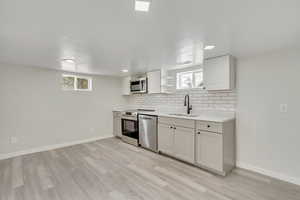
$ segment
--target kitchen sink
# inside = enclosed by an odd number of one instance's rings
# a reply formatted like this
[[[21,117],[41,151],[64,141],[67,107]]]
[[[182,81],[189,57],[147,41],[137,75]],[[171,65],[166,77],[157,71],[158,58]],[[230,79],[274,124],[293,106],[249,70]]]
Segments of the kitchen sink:
[[[189,114],[177,113],[171,113],[173,114],[168,114],[171,115],[175,116],[188,117],[198,117],[198,115]]]

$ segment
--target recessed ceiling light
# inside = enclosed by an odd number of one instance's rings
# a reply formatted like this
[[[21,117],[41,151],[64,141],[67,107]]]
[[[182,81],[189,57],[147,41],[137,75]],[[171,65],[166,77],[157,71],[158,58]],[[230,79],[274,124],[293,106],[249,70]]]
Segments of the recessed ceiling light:
[[[69,58],[71,59],[68,58],[66,59],[62,59],[62,62],[71,64],[75,64],[75,63],[74,59]]]
[[[66,58],[68,59],[62,59],[61,62],[62,69],[68,71],[75,71],[76,69],[76,63],[74,59]]]
[[[206,45],[204,48],[204,50],[211,50],[215,48],[215,46],[213,45]]]
[[[150,7],[150,0],[135,0],[135,10],[137,11],[148,12]]]
[[[127,73],[129,71],[126,69],[120,70],[124,73]]]

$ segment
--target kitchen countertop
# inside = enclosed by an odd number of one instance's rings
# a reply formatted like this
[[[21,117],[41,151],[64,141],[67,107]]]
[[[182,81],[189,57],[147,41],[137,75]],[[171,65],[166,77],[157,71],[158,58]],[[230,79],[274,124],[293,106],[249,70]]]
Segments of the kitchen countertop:
[[[165,113],[167,112],[154,111],[156,112],[139,112],[139,114],[154,115],[161,117],[177,118],[182,119],[194,120],[205,121],[218,122],[222,123],[227,121],[234,120],[235,118],[235,114],[234,112],[218,111],[204,111],[200,113],[192,113],[192,115],[196,115],[191,117],[183,116],[172,115],[171,113],[177,113],[175,112],[171,112]],[[115,109],[112,111],[121,112],[126,110],[128,109]]]
[[[221,123],[235,119],[235,117],[233,113],[216,112],[215,111],[213,112],[204,112],[200,114],[193,114],[191,115],[196,115],[191,117],[185,116],[181,116],[170,114],[158,112],[139,112],[139,114],[143,114],[156,115],[160,117],[178,118],[183,119],[193,120],[206,121],[219,122]]]

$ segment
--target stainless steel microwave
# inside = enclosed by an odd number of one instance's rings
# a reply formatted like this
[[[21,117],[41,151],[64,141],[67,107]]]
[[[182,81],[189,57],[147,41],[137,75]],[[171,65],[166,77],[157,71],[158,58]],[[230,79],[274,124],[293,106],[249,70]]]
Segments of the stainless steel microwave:
[[[130,81],[130,89],[131,93],[147,93],[147,79],[148,78],[145,77],[136,79]]]

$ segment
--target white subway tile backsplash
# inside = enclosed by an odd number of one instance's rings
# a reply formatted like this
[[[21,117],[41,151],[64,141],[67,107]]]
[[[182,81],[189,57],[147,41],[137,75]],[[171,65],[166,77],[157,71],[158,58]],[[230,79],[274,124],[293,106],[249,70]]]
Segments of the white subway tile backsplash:
[[[176,93],[168,94],[142,94],[134,95],[129,97],[129,105],[136,107],[145,107],[143,108],[149,107],[156,108],[160,110],[168,110],[172,111],[185,112],[185,107],[183,106],[184,100],[184,96],[189,93],[191,103],[193,106],[193,111],[196,112],[204,110],[210,110],[231,111],[235,111],[236,107],[236,95],[235,91],[209,92],[195,89],[195,90],[186,91],[186,90],[177,91]]]

